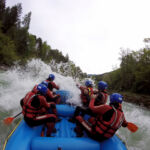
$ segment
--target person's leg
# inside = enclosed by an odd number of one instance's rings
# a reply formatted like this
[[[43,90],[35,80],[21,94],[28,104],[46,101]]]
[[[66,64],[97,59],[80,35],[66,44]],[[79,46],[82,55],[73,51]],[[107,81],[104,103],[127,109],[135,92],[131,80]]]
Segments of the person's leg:
[[[57,119],[56,115],[52,114],[47,114],[45,115],[44,115],[36,117],[35,122],[36,125],[45,124],[47,128],[47,133],[46,134],[47,136],[51,136],[51,133],[55,131],[56,133],[55,129],[56,131],[55,127],[56,117]]]
[[[83,116],[84,116],[86,112],[86,108],[85,108],[78,106],[77,106],[75,110],[74,115],[73,117],[69,119],[69,121],[75,123],[76,121],[76,116],[80,116],[78,115]]]
[[[84,135],[83,130],[84,132],[84,129],[81,125],[81,124],[77,122],[76,124],[76,128],[75,126],[74,130],[76,133],[77,138],[78,137],[82,137]]]
[[[48,113],[57,115],[57,113],[56,104],[54,102],[50,102],[51,106],[50,104],[50,109],[49,107]],[[60,117],[59,119],[58,117],[58,115],[56,121],[57,122],[61,121]]]
[[[77,122],[76,120],[76,126],[75,131],[77,134],[77,136],[81,136],[79,137],[83,136],[83,131],[84,131],[88,132],[89,133],[87,134],[92,133],[92,125],[91,127],[89,123],[88,125],[88,122],[84,120],[82,116],[77,116],[76,118]]]
[[[46,135],[48,137],[50,137],[52,132],[54,131],[55,127],[55,120],[56,122],[55,118],[51,118],[50,117],[49,122],[46,123],[47,130]]]

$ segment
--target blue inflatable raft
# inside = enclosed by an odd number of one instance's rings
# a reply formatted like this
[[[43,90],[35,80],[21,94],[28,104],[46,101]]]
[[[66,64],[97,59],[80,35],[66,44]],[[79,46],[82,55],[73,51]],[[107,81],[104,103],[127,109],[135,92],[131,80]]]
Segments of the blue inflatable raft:
[[[74,131],[75,125],[76,127],[75,123],[69,122],[68,119],[73,116],[75,108],[72,106],[65,104],[59,104],[61,105],[57,105],[57,112],[60,119],[61,117],[61,121],[56,123],[55,127],[57,131],[56,133],[52,133],[52,137],[41,137],[42,126],[38,126],[32,128],[27,125],[23,119],[16,128],[7,139],[4,145],[4,146],[3,150],[127,150],[127,149],[124,143],[115,135],[111,138],[107,140],[100,143],[90,138],[89,138],[85,133],[83,137],[76,137],[76,133]],[[62,96],[60,91],[59,94]]]

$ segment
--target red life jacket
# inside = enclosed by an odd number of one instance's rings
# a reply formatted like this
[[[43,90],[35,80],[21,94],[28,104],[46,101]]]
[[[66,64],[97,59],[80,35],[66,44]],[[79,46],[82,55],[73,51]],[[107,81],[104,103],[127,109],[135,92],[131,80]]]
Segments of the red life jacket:
[[[93,88],[91,87],[86,88],[88,89],[88,94],[90,97],[93,93]]]
[[[39,115],[43,112],[43,108],[42,110],[41,106],[37,107],[37,108],[32,106],[31,104],[35,96],[37,96],[37,94],[35,94],[35,93],[31,91],[30,93],[29,91],[23,100],[23,108],[22,112],[25,117],[29,118],[33,118]]]
[[[90,98],[93,93],[93,88],[91,87],[86,87],[82,89],[81,90],[81,95],[80,96],[82,100],[83,104],[87,104],[88,103],[89,105]],[[85,94],[84,91],[85,90],[89,91],[88,92],[88,94]]]
[[[53,82],[48,80],[44,80],[48,83],[48,88],[50,91],[54,91],[52,90],[56,87],[53,86]]]
[[[97,96],[95,101],[97,104],[98,105],[106,104],[108,98],[108,94],[105,92],[98,92],[98,96]]]
[[[32,92],[36,94],[38,92],[37,87],[39,85],[35,85],[32,90]]]
[[[108,98],[108,94],[105,92],[101,92],[103,94],[103,98],[105,105],[106,103]]]
[[[98,132],[101,136],[102,134],[105,138],[109,138],[112,137],[115,133],[121,126],[125,118],[123,113],[121,109],[120,108],[116,109],[113,105],[112,108],[110,106],[110,110],[113,109],[114,111],[114,112],[110,120],[108,121],[106,121],[104,120],[102,115],[97,117],[96,125],[95,129],[97,133]]]

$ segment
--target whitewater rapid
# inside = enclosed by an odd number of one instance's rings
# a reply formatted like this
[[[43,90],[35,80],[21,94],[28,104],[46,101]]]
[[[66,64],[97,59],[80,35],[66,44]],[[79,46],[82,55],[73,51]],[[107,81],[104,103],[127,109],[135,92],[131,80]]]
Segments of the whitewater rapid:
[[[7,127],[3,125],[2,120],[7,116],[12,116],[16,114],[21,111],[20,103],[20,99],[24,97],[27,92],[31,90],[34,86],[35,84],[39,84],[40,83],[47,78],[50,73],[53,73],[55,76],[55,81],[57,85],[59,85],[60,89],[65,90],[71,91],[73,93],[73,97],[68,101],[71,103],[77,105],[81,105],[79,94],[80,94],[80,90],[76,87],[76,82],[80,81],[77,78],[76,81],[71,77],[67,76],[63,76],[60,72],[53,72],[50,66],[46,64],[40,60],[33,60],[29,62],[28,63],[25,69],[23,69],[18,66],[7,71],[0,72],[0,112],[1,116],[0,119],[1,123],[0,128],[1,128],[0,135],[0,141],[1,141],[0,145],[2,146],[5,138],[7,137],[8,133],[12,127]],[[125,113],[126,119],[128,121],[135,123],[139,128],[139,129],[136,133],[132,133],[126,128],[122,128],[117,131],[117,133],[126,144],[129,150],[149,150],[150,144],[150,111],[144,109],[129,103],[124,102],[123,105],[123,109]],[[54,65],[53,68],[55,67]],[[1,146],[0,149],[2,148]]]

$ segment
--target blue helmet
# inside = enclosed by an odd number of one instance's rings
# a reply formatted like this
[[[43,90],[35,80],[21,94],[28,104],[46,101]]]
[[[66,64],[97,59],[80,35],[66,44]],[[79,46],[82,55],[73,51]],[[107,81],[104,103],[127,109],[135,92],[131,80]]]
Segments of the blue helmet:
[[[90,80],[86,80],[85,85],[85,86],[89,87],[87,86],[92,86],[92,82]]]
[[[48,87],[48,82],[44,81],[42,81],[41,84],[46,85],[44,86]]]
[[[41,94],[46,95],[47,91],[48,90],[46,86],[42,84],[39,84],[37,87],[37,89]]]
[[[122,103],[123,100],[123,96],[121,94],[117,93],[114,93],[110,95],[110,103]]]
[[[49,74],[49,78],[53,81],[55,79],[55,75],[53,74]]]
[[[101,90],[106,90],[108,86],[106,82],[102,81],[99,81],[98,84],[98,89]]]

